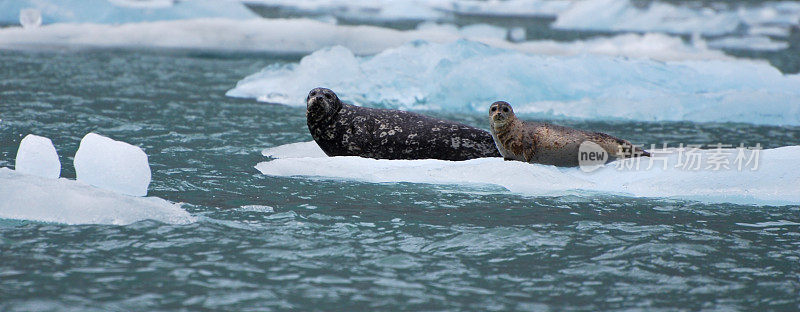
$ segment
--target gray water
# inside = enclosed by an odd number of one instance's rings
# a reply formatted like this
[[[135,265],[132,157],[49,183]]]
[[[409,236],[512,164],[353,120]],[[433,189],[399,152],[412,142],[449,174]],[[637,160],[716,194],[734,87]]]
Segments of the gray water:
[[[266,177],[252,167],[265,159],[259,152],[267,147],[309,140],[303,109],[223,96],[241,78],[275,62],[297,61],[261,55],[221,55],[137,51],[84,51],[55,53],[1,52],[0,62],[0,167],[11,167],[21,138],[31,132],[51,138],[60,153],[64,177],[75,178],[72,159],[82,135],[92,131],[145,148],[154,174],[149,194],[179,203],[200,220],[183,226],[144,220],[130,225],[61,225],[18,220],[0,220],[0,311],[300,310],[534,310],[643,310],[799,310],[800,302],[800,225],[800,206],[748,206],[594,195],[529,197],[508,193],[491,186],[440,186],[400,183],[376,184],[304,178]],[[761,144],[767,148],[799,144],[800,127],[757,126],[744,124],[650,123],[561,120],[561,124],[604,131],[640,142],[732,143]],[[452,113],[432,114],[485,128],[485,117]]]

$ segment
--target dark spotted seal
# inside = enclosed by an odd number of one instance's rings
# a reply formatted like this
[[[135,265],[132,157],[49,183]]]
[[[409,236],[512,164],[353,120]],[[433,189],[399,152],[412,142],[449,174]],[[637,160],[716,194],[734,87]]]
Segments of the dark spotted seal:
[[[358,156],[379,159],[426,159],[463,160],[486,157],[500,157],[491,135],[487,131],[454,122],[443,120],[405,111],[367,108],[342,103],[334,92],[325,88],[315,88],[309,92],[307,99],[307,125],[314,140],[328,156]]]
[[[490,131],[499,151],[506,160],[514,160],[559,166],[579,166],[579,148],[582,142],[589,141],[595,143],[609,154],[609,161],[621,157],[650,156],[650,154],[634,146],[630,142],[599,132],[592,132],[539,122],[525,122],[516,117],[510,105],[506,102],[498,101],[490,105]]]

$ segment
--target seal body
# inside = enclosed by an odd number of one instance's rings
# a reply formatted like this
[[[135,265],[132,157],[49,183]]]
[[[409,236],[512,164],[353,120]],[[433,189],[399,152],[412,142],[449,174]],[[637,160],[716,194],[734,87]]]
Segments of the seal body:
[[[426,159],[463,160],[486,157],[501,157],[496,148],[490,132],[462,124],[404,111],[360,107],[342,103],[333,91],[323,88],[315,88],[309,92],[307,99],[307,125],[314,140],[328,156],[358,156],[379,159]]]
[[[568,167],[579,166],[579,149],[581,144],[587,141],[595,143],[608,153],[609,157],[608,161],[623,157],[649,156],[650,154],[626,140],[620,139],[604,133],[585,131],[546,123],[522,121],[516,117],[511,107],[508,103],[500,101],[493,103],[490,107],[490,127],[491,133],[498,150],[504,159]]]

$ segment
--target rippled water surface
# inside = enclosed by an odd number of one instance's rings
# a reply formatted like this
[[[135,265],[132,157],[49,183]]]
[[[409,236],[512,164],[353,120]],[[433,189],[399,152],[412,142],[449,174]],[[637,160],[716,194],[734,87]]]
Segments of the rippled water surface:
[[[200,310],[205,309],[246,310],[586,310],[800,310],[800,206],[746,206],[585,194],[548,197],[528,197],[508,193],[491,186],[440,186],[398,183],[379,184],[263,176],[252,166],[266,159],[259,152],[268,147],[309,140],[303,109],[223,96],[241,78],[275,62],[297,61],[258,55],[214,55],[152,52],[84,51],[52,53],[1,52],[0,66],[0,167],[12,167],[19,142],[29,132],[51,138],[60,154],[64,177],[75,178],[72,159],[82,135],[92,131],[142,147],[147,152],[154,175],[149,194],[183,204],[199,221],[179,226],[144,220],[127,226],[50,224],[20,220],[0,220],[0,311]],[[757,126],[742,124],[652,123],[561,120],[562,124],[608,132],[642,143],[762,144],[766,148],[799,144],[800,127]],[[485,116],[428,112],[485,128]]]

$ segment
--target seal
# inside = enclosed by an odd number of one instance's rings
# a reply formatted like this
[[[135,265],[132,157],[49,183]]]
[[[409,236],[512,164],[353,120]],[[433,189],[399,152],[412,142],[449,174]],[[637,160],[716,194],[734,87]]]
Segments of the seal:
[[[486,157],[500,157],[490,132],[462,124],[404,111],[361,107],[343,103],[334,92],[326,88],[315,88],[310,91],[307,97],[307,124],[312,137],[324,152],[329,156],[358,156],[379,159],[437,159],[458,161]]]
[[[586,131],[540,122],[528,122],[517,119],[509,102],[499,101],[492,104],[489,111],[491,133],[498,150],[505,160],[513,160],[566,167],[579,166],[579,149],[581,144],[588,141],[597,144],[609,154],[608,161],[623,157],[651,156],[647,152],[625,140],[603,133]]]

